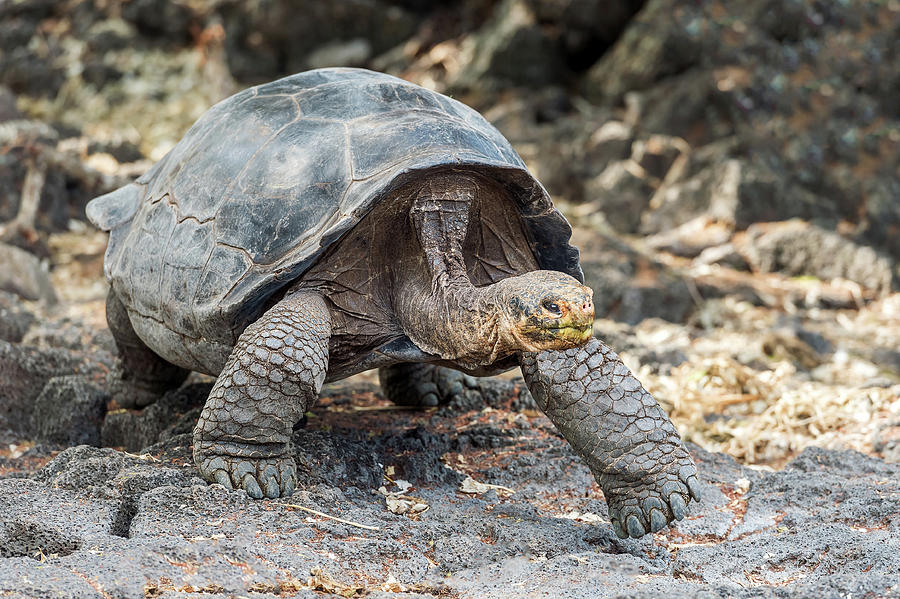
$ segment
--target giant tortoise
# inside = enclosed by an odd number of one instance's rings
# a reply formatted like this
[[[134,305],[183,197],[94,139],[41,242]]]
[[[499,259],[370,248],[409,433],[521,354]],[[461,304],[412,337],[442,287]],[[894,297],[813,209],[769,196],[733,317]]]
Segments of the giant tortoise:
[[[483,377],[519,366],[537,403],[588,465],[605,493],[614,529],[621,536],[639,537],[681,517],[698,489],[695,467],[670,420],[612,350],[592,336],[592,291],[583,285],[578,250],[569,244],[571,228],[504,137],[480,115],[462,103],[391,76],[360,69],[338,68],[310,71],[247,89],[211,107],[164,158],[130,185],[93,200],[86,209],[91,222],[110,233],[104,269],[110,284],[106,315],[121,356],[111,384],[115,398],[125,407],[140,407],[181,383],[191,370],[218,376],[194,431],[193,459],[205,480],[245,491],[254,498],[286,496],[296,488],[296,473],[290,438],[294,426],[314,403],[323,383],[378,368],[385,395],[394,402],[432,404],[446,401],[454,386],[444,382],[460,372]]]

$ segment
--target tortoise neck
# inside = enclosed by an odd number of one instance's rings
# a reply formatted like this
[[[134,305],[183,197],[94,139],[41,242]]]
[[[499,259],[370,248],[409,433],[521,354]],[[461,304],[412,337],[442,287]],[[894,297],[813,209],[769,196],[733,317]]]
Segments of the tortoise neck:
[[[455,277],[450,280],[434,281],[430,289],[421,287],[406,294],[407,300],[398,312],[402,326],[412,341],[424,351],[474,370],[494,363],[518,350],[517,340],[510,334],[511,328],[505,302],[503,301],[499,283],[477,288],[466,278]]]
[[[401,272],[404,284],[400,286],[400,304],[396,312],[406,335],[423,350],[470,367],[481,366],[495,362],[509,344],[503,333],[505,329],[503,319],[506,313],[492,284],[478,289],[470,282],[462,249],[468,232],[470,214],[481,184],[477,178],[463,173],[449,171],[431,176],[421,187],[412,203],[409,215],[424,256],[424,272],[417,276]]]

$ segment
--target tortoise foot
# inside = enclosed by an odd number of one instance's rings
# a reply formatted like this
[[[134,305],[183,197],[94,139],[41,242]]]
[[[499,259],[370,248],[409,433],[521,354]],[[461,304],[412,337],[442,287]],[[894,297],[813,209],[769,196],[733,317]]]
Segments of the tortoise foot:
[[[388,399],[398,405],[418,407],[431,407],[448,404],[471,394],[481,394],[480,388],[475,378],[453,369],[424,363],[402,364],[380,369],[379,376],[383,392]]]
[[[253,499],[286,497],[292,494],[297,484],[295,460],[288,455],[254,458],[214,452],[195,457],[201,476],[210,483],[218,483],[229,489],[243,489]]]
[[[693,499],[699,501],[700,487],[695,468],[685,451],[685,459],[677,461],[668,468],[660,471],[646,473],[638,480],[628,477],[605,476],[602,484],[613,528],[619,538],[638,538],[650,533],[655,533],[676,520],[681,520],[685,517],[688,503]]]

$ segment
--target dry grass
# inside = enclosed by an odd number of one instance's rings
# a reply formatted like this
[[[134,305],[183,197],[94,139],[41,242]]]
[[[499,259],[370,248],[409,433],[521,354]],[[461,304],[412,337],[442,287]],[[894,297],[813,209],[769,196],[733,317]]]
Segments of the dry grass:
[[[854,350],[874,341],[885,347],[900,347],[900,295],[894,295],[856,312],[814,315],[834,336],[835,351],[822,356],[798,340],[779,344],[772,341],[792,338],[771,332],[771,310],[756,308],[745,311],[742,330],[718,334],[716,339],[693,340],[687,350],[688,360],[664,375],[654,375],[647,366],[639,367],[639,377],[670,414],[684,437],[708,450],[725,452],[746,463],[779,465],[807,446],[854,449],[871,453],[873,435],[880,425],[900,420],[900,386],[895,372],[855,354]]]

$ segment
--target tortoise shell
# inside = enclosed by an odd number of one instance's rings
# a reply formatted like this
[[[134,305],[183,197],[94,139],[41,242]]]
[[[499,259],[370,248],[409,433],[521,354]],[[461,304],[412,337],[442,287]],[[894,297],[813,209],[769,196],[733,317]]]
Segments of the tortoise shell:
[[[105,267],[107,277],[128,310],[137,333],[153,348],[184,346],[179,355],[206,344],[232,347],[245,326],[257,318],[273,294],[297,279],[379,202],[390,198],[392,191],[438,166],[468,167],[497,182],[516,202],[533,253],[541,268],[561,271],[583,280],[577,250],[568,244],[572,228],[552,204],[546,191],[530,174],[507,140],[477,112],[458,101],[394,77],[361,69],[335,68],[305,72],[244,90],[211,107],[174,148],[135,183],[94,200],[88,208],[89,219],[111,233]]]

